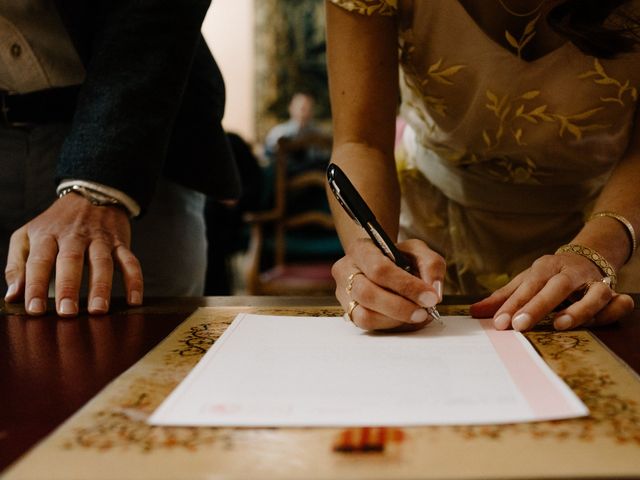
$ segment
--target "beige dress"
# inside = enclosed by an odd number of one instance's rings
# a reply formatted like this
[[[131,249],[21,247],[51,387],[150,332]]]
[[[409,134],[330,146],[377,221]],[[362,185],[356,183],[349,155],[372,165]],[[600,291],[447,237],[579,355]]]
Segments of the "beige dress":
[[[543,254],[553,253],[557,247],[569,241],[583,225],[585,215],[629,143],[640,82],[640,54],[623,54],[613,60],[601,60],[584,54],[569,42],[532,62],[520,59],[520,50],[528,35],[535,34],[535,21],[522,32],[509,32],[512,51],[493,40],[477,24],[457,0],[331,0],[341,7],[365,15],[394,15],[398,19],[402,101],[401,114],[407,123],[403,138],[403,148],[396,158],[402,192],[401,237],[422,239],[448,259],[447,291],[463,293],[477,293],[501,286]],[[640,270],[637,257],[620,272],[619,290],[640,291]]]

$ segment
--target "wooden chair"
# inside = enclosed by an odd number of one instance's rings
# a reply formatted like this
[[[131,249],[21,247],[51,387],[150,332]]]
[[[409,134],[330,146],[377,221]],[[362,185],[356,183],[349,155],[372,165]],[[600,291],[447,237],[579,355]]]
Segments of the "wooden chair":
[[[292,174],[288,173],[292,156],[306,149],[315,148],[327,151],[327,164],[331,145],[331,138],[322,136],[315,136],[297,140],[281,139],[278,144],[273,175],[273,205],[270,210],[246,213],[244,219],[250,226],[249,245],[245,261],[245,284],[248,295],[332,295],[335,290],[335,284],[330,272],[331,265],[343,254],[325,196],[326,175],[323,168]],[[311,195],[321,205],[308,208],[295,208],[299,201],[290,202],[297,196],[303,199]]]

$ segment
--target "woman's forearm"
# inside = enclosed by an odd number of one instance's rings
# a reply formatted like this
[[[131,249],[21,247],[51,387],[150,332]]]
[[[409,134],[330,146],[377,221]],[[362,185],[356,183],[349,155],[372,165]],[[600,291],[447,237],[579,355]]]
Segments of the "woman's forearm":
[[[610,216],[599,216],[586,222],[583,228],[572,242],[591,247],[601,254],[612,266],[616,271],[627,262],[630,257],[632,249],[632,243],[628,229],[622,222]],[[640,179],[640,166],[633,169],[633,173],[624,174],[627,168],[622,169],[614,174],[596,203],[592,212],[611,212],[623,217],[631,224],[633,229],[637,232],[640,225],[640,218],[637,205],[640,205],[640,197],[634,192],[628,191],[629,184],[635,179]]]
[[[361,143],[347,143],[336,146],[331,160],[342,168],[370,208],[381,225],[393,240],[397,240],[400,202],[399,188],[393,159],[376,149]],[[340,239],[346,251],[355,239],[367,236],[363,229],[357,226],[353,220],[349,217],[331,194],[329,194],[331,207]]]
[[[334,132],[334,143],[332,160],[342,168],[392,239],[396,239],[398,230],[399,202],[399,190],[393,155],[398,89],[397,28],[394,17],[365,16],[352,13],[329,3],[327,7],[327,57]],[[329,194],[339,235],[346,252],[355,239],[365,237],[365,232],[356,225]]]
[[[636,140],[632,144],[627,154],[616,167],[593,208],[593,212],[612,212],[625,218],[637,233],[640,229],[640,189],[637,185],[640,181],[640,142]],[[632,248],[632,244],[628,230],[621,221],[607,216],[602,216],[589,220],[572,242],[591,247],[601,254],[613,267],[616,271],[628,261]]]

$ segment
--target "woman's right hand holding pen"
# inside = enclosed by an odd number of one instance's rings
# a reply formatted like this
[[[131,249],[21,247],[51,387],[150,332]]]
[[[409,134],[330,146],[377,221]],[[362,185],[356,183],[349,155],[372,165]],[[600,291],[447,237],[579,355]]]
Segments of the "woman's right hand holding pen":
[[[350,319],[357,326],[366,330],[383,330],[396,329],[400,331],[416,330],[425,326],[433,320],[426,309],[434,306],[442,300],[442,290],[445,271],[445,260],[420,240],[408,240],[396,244],[411,260],[415,266],[416,276],[400,268],[390,259],[368,238],[359,238],[349,244],[346,255],[335,263],[332,269],[333,276],[336,281],[336,296]]]

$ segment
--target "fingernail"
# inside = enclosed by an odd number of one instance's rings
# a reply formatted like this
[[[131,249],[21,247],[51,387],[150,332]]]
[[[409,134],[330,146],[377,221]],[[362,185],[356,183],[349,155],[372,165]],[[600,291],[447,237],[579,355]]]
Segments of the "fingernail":
[[[17,286],[14,284],[9,284],[8,287],[5,297],[5,299],[9,298],[15,295],[17,291]]]
[[[90,305],[90,309],[93,311],[106,312],[108,309],[108,303],[104,298],[98,297],[94,297],[96,298],[93,298]]]
[[[135,305],[140,305],[142,302],[142,297],[140,292],[136,290],[134,290],[130,292],[130,296],[129,300],[130,304]]]
[[[530,326],[531,322],[531,315],[527,313],[520,313],[513,318],[512,323],[514,330],[521,331],[527,330]]]
[[[555,318],[554,323],[554,327],[558,330],[566,330],[570,328],[573,324],[573,317],[567,314],[563,314]]]
[[[66,315],[73,315],[77,313],[78,309],[77,303],[72,300],[68,298],[65,298],[60,301],[60,313]]]
[[[438,280],[433,283],[433,288],[435,289],[438,296],[438,301],[442,301],[443,295],[443,285],[442,281]]]
[[[28,306],[28,310],[30,313],[37,314],[44,313],[45,311],[45,304],[43,300],[39,298],[34,298],[29,302]]]
[[[424,292],[418,296],[418,303],[424,307],[431,307],[436,305],[438,301],[438,298],[435,293],[431,292]]]
[[[501,314],[497,316],[494,320],[494,325],[496,329],[503,330],[507,329],[509,327],[511,320],[511,315],[507,313],[501,313]]]
[[[428,317],[428,313],[425,309],[421,308],[414,311],[409,320],[413,323],[420,323],[426,321]]]

